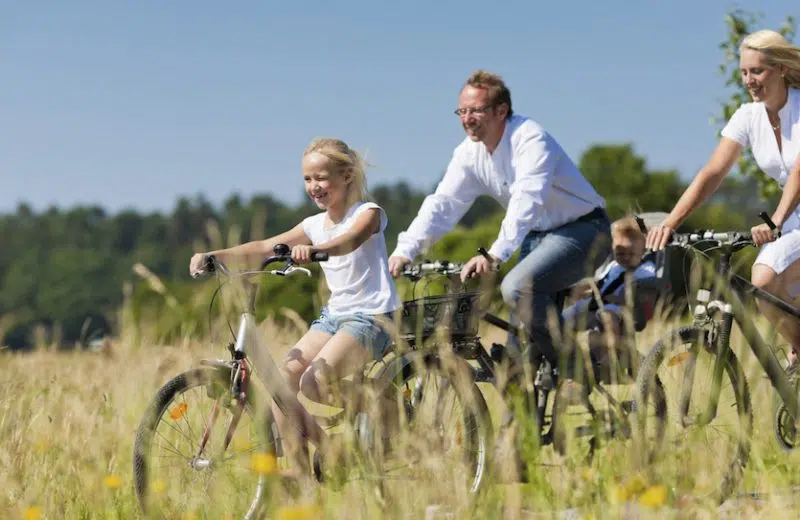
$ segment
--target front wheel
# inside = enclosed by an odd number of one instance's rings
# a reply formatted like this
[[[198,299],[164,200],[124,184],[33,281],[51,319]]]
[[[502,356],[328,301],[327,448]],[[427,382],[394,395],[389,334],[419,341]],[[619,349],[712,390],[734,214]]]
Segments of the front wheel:
[[[223,366],[203,367],[185,372],[168,381],[156,394],[141,421],[136,436],[133,455],[134,485],[140,508],[151,518],[175,518],[192,513],[199,517],[214,516],[250,519],[255,517],[266,492],[269,476],[275,472],[276,454],[272,440],[272,419],[268,412],[256,414],[252,398],[243,403],[231,398],[231,368]],[[256,416],[264,417],[261,421],[254,420]]]
[[[672,488],[677,498],[690,497],[721,503],[730,495],[740,480],[749,458],[753,416],[748,385],[736,356],[730,348],[720,349],[718,337],[711,338],[709,331],[696,327],[682,328],[655,344],[644,360],[638,374],[635,425],[637,437],[641,447],[639,460],[652,480],[661,482]],[[662,393],[666,398],[666,415],[658,413],[654,419],[647,419],[644,413],[650,404],[649,396]],[[654,445],[652,440],[645,440],[642,434],[646,420],[656,420],[658,445]],[[663,390],[658,387],[659,379],[663,384]]]

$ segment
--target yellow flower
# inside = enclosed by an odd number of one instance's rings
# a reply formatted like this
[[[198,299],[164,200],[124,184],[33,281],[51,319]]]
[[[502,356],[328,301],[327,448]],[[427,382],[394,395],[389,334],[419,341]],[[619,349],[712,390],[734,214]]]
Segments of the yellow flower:
[[[161,479],[156,479],[153,483],[153,492],[158,495],[163,494],[163,493],[166,489],[166,483]]]
[[[103,483],[107,488],[112,489],[118,489],[121,485],[121,480],[119,476],[111,474],[105,477]]]
[[[277,472],[277,462],[275,456],[270,453],[255,453],[251,459],[251,469],[260,474],[271,474]]]
[[[318,518],[321,518],[321,509],[317,506],[297,506],[295,507],[284,507],[279,510],[279,520],[310,520]]]
[[[646,482],[642,476],[637,474],[630,478],[625,485],[627,489],[630,496],[634,496],[642,492],[646,487]]]
[[[661,485],[656,485],[648,488],[639,498],[639,502],[643,505],[654,508],[661,506],[665,503],[667,496],[667,490],[665,486]]]
[[[623,503],[638,495],[640,493],[646,488],[646,483],[642,476],[637,474],[630,478],[623,484],[612,485],[609,491],[609,499],[612,504],[618,504]]]
[[[25,511],[23,516],[24,520],[40,520],[41,516],[41,508],[37,506],[29,506]]]
[[[609,491],[609,500],[612,504],[616,505],[621,504],[625,502],[630,498],[630,494],[627,487],[618,485],[612,485]]]
[[[49,450],[50,448],[50,443],[48,439],[46,438],[41,438],[36,444],[35,448],[39,453],[43,453]]]

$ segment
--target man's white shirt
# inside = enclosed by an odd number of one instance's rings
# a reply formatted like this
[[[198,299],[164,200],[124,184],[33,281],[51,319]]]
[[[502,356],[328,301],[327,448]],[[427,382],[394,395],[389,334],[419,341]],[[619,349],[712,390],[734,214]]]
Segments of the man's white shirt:
[[[531,231],[547,231],[572,221],[599,207],[605,207],[605,200],[598,194],[557,142],[535,121],[520,115],[515,115],[507,120],[503,136],[494,153],[490,154],[484,144],[465,138],[454,151],[444,176],[434,193],[426,197],[416,217],[405,232],[399,233],[397,246],[392,256],[401,256],[412,259],[453,229],[478,196],[489,195],[507,209],[497,238],[488,252],[502,261],[508,260],[520,246],[525,236]]]

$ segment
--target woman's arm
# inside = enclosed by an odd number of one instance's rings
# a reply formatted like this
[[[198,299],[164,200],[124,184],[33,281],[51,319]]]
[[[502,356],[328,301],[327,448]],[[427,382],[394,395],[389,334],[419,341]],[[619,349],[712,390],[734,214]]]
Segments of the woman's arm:
[[[664,222],[659,226],[653,228],[647,236],[647,247],[656,250],[665,247],[672,232],[679,227],[687,217],[715,192],[741,153],[742,147],[738,142],[723,136],[709,161],[698,173],[682,195]]]
[[[798,155],[795,163],[789,174],[788,178],[778,205],[772,217],[773,221],[780,230],[787,219],[795,210],[800,199],[800,155]]]
[[[741,152],[742,146],[730,139],[722,137],[709,162],[700,170],[678,201],[663,225],[676,229],[691,213],[714,193],[727,175]]]

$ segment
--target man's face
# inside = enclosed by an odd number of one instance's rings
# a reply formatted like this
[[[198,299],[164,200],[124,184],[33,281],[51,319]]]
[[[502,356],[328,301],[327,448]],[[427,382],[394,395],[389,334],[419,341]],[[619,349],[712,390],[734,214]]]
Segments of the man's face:
[[[488,90],[467,85],[462,90],[459,97],[458,113],[463,127],[468,137],[475,142],[485,142],[493,139],[502,134],[505,123],[505,118],[508,110],[506,105],[492,106]]]

